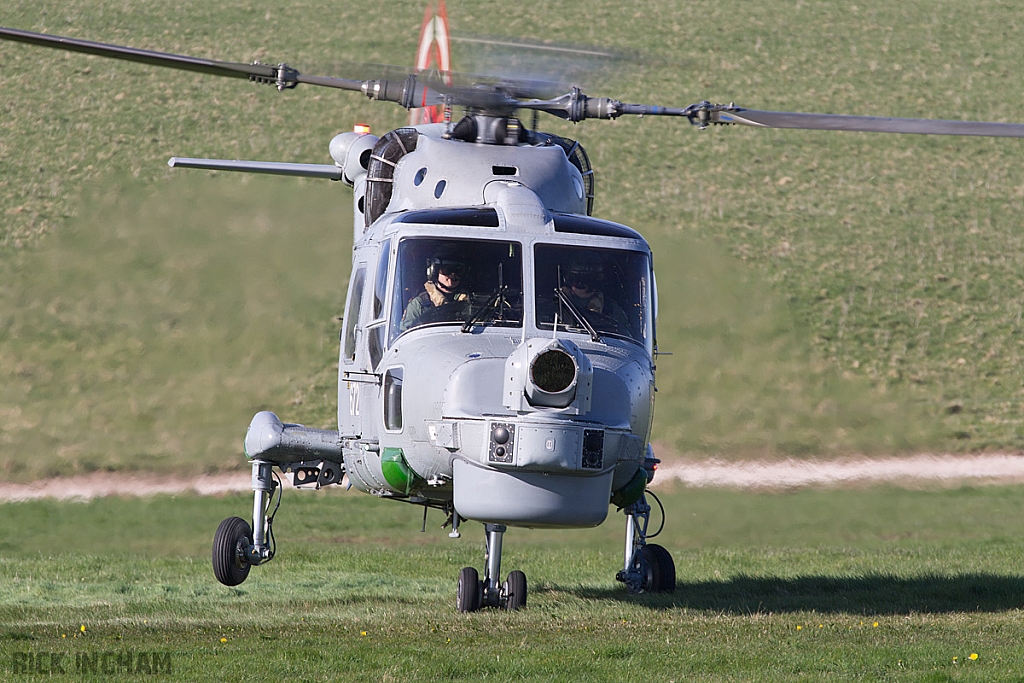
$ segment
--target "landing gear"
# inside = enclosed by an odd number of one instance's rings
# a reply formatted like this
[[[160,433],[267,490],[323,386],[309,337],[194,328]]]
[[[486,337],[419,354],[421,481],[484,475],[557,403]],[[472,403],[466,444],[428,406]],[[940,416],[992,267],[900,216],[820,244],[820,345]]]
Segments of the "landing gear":
[[[670,553],[662,546],[655,544],[647,544],[641,550],[640,567],[644,573],[643,592],[653,592],[670,593],[674,592],[676,582],[674,562]]]
[[[500,583],[502,540],[503,534],[507,529],[506,525],[486,524],[485,578],[481,580],[476,569],[471,567],[464,568],[460,571],[457,590],[457,609],[461,612],[472,612],[484,607],[500,607],[509,610],[517,610],[525,607],[527,602],[527,581],[524,572],[516,570],[510,573],[504,583]]]
[[[274,490],[280,486],[280,482],[274,480],[271,462],[254,461],[252,465],[252,487],[254,492],[253,523],[252,528],[247,521],[238,517],[226,518],[219,526],[214,537],[212,561],[215,576],[219,582],[227,586],[236,586],[245,581],[251,567],[270,561],[274,555],[274,544],[272,528],[273,518],[277,508],[268,515],[268,510]],[[276,503],[280,506],[280,495]]]
[[[478,571],[472,567],[465,567],[460,571],[457,588],[457,609],[461,612],[471,612],[479,610],[482,602],[482,583],[479,579]]]
[[[252,545],[252,535],[248,522],[238,517],[232,517],[224,520],[219,526],[215,534],[213,546],[212,559],[214,573],[218,581],[227,586],[235,586],[241,584],[247,577],[251,566],[247,557],[248,550]]]
[[[658,534],[648,534],[648,527],[651,508],[647,502],[645,494],[623,510],[626,516],[626,531],[624,561],[624,567],[616,576],[616,580],[625,584],[628,591],[632,593],[674,593],[676,582],[674,562],[670,553],[662,546],[655,544],[647,544],[647,538]]]
[[[517,570],[509,574],[503,588],[506,600],[505,607],[511,611],[517,610],[525,607],[527,598],[527,583],[525,574],[521,571]]]

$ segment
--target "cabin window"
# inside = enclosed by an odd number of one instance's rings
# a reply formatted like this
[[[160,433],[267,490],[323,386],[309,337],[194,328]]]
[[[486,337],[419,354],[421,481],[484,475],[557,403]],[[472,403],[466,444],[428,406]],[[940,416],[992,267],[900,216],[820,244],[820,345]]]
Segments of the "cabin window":
[[[375,277],[373,308],[372,320],[379,320],[382,316],[384,312],[385,306],[387,280],[390,258],[390,240],[386,240],[381,244]]]
[[[376,368],[382,359],[384,350],[385,324],[381,322],[367,328],[367,342],[368,352],[371,368]]]
[[[356,332],[360,311],[365,279],[366,270],[365,266],[360,266],[355,272],[350,283],[349,294],[349,299],[346,311],[343,332],[343,349],[344,357],[350,362],[355,360],[356,352]]]
[[[556,324],[559,330],[588,334],[586,322],[599,334],[631,339],[650,348],[653,342],[649,256],[645,252],[562,245],[538,244],[535,248],[536,322],[540,330],[552,330]]]
[[[402,391],[404,370],[400,366],[386,370],[384,381],[384,418],[386,430],[397,431],[401,430],[403,425],[402,408]]]
[[[523,327],[522,288],[522,246],[516,242],[480,240],[441,239],[429,237],[403,239],[399,244],[393,286],[390,340],[411,329],[429,325],[459,325],[474,330],[489,327]]]

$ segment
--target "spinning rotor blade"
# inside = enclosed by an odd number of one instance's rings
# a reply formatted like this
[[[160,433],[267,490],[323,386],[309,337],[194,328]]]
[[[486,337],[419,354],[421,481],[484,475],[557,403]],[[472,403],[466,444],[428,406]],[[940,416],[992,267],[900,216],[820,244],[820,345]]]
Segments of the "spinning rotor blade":
[[[732,123],[762,127],[777,128],[823,130],[942,135],[1003,137],[1024,137],[1024,124],[970,121],[898,118],[763,111],[737,108],[720,112],[714,123],[728,124]]]
[[[153,65],[229,77],[246,78],[258,82],[277,84],[280,88],[293,87],[298,83],[300,75],[295,71],[269,65],[224,62],[134,48],[0,27],[0,38],[13,41]],[[359,90],[360,82],[352,81],[333,86],[348,89]]]
[[[573,86],[591,87],[597,79],[605,80],[614,72],[619,74],[641,61],[641,56],[605,47],[579,46],[548,42],[538,42],[499,36],[475,35],[453,32],[451,36],[452,46],[457,49],[460,63],[471,65],[471,73],[487,75],[475,77],[474,83],[497,81],[505,93],[520,99],[557,97]]]
[[[538,80],[509,78],[469,85],[448,85],[429,74],[410,74],[402,80],[359,80],[303,74],[283,63],[276,66],[256,62],[252,64],[217,61],[0,27],[1,39],[219,76],[246,78],[254,82],[274,85],[280,90],[295,88],[300,83],[361,92],[373,99],[397,103],[408,109],[442,104],[458,105],[501,116],[511,115],[517,109],[540,111],[574,122],[590,119],[614,119],[624,115],[684,117],[699,127],[734,124],[774,128],[969,136],[1024,137],[1024,124],[949,120],[896,118],[751,110],[731,104],[715,104],[705,101],[682,108],[626,103],[604,97],[590,98],[576,86],[567,94],[551,99],[524,99],[552,84]]]
[[[731,104],[715,104],[705,101],[682,108],[672,108],[653,105],[629,104],[606,98],[589,98],[575,87],[571,92],[559,98],[544,101],[532,100],[519,103],[520,108],[540,110],[575,122],[590,118],[613,119],[623,115],[652,115],[685,117],[693,124],[703,129],[712,124],[725,125],[736,124],[767,128],[775,128],[938,135],[1003,137],[1024,138],[1024,124],[970,121],[902,118],[764,111],[747,109]]]

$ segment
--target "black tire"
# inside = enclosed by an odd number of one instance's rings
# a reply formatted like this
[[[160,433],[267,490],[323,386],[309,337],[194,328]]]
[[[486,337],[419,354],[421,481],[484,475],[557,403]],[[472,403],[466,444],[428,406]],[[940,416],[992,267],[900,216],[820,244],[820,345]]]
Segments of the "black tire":
[[[232,517],[224,520],[219,526],[214,537],[212,556],[212,561],[214,573],[219,582],[227,586],[235,586],[241,584],[248,576],[251,566],[244,556],[244,552],[253,544],[251,530],[248,521],[238,517]]]
[[[516,570],[510,573],[507,578],[504,588],[505,588],[506,600],[505,606],[507,610],[512,611],[518,610],[526,607],[527,601],[527,582],[525,574],[521,571]]]
[[[644,545],[641,551],[641,563],[646,569],[647,575],[644,585],[644,592],[674,593],[676,585],[676,578],[674,562],[670,553],[662,546],[655,544]]]
[[[481,608],[482,592],[482,588],[478,573],[476,569],[472,567],[465,567],[459,573],[457,589],[457,608],[459,612],[467,613],[477,611]]]

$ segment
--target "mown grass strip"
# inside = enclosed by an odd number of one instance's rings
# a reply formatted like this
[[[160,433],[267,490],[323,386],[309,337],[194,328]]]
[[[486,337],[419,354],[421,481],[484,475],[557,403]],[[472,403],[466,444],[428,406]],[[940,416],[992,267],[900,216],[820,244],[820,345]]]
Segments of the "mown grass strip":
[[[888,489],[804,491],[781,495],[678,489],[663,495],[670,518],[660,541],[673,552],[679,573],[679,588],[673,596],[629,596],[611,579],[619,558],[621,521],[616,515],[597,530],[553,532],[511,530],[506,539],[505,568],[526,570],[531,586],[528,609],[514,614],[491,610],[460,616],[453,607],[457,568],[482,562],[482,532],[470,523],[454,542],[431,521],[428,534],[420,534],[416,509],[355,494],[294,494],[287,499],[278,520],[279,557],[232,590],[214,582],[207,555],[212,531],[222,516],[243,513],[248,497],[103,499],[81,504],[40,501],[0,506],[8,536],[0,566],[0,659],[12,679],[15,656],[56,655],[71,670],[79,660],[115,654],[169,655],[173,669],[167,680],[222,680],[226,677],[289,676],[305,679],[520,680],[806,680],[810,678],[913,680],[1014,680],[1024,674],[1024,651],[1017,628],[1023,602],[1020,492],[1014,487],[923,491]],[[120,670],[105,677],[137,681],[138,674]],[[55,680],[83,680],[73,671]]]

